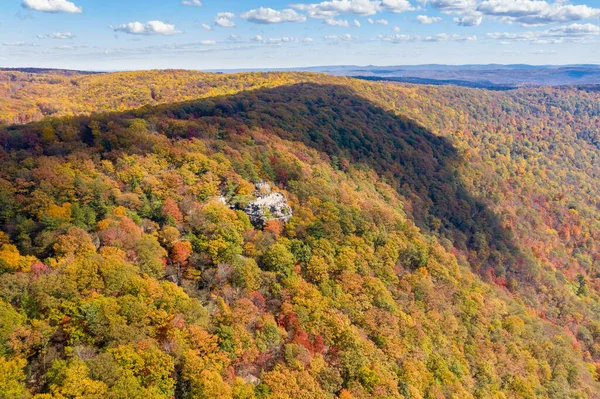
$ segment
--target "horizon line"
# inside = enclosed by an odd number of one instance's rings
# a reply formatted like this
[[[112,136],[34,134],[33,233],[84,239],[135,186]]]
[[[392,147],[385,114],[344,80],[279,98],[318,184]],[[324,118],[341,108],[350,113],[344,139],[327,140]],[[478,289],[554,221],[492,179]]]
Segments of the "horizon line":
[[[240,68],[211,68],[207,69],[195,68],[149,68],[127,69],[74,69],[66,67],[33,67],[29,66],[11,67],[6,67],[0,66],[0,71],[12,71],[27,70],[80,72],[95,73],[130,72],[139,71],[169,71],[176,70],[205,72],[209,73],[222,72],[271,72],[275,71],[304,72],[311,72],[309,71],[318,72],[323,69],[346,68],[381,68],[448,67],[453,67],[457,68],[464,67],[518,67],[541,68],[572,68],[577,67],[600,68],[600,64],[581,63],[567,64],[542,64],[512,63],[508,64],[494,63],[456,64],[432,63],[419,63],[417,64],[397,64],[381,65],[369,64],[365,65],[349,64],[325,65],[302,66],[288,67]]]

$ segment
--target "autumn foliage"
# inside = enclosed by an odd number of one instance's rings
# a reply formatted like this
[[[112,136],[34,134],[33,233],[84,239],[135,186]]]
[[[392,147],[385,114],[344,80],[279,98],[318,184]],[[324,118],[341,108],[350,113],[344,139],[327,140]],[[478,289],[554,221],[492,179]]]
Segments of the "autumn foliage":
[[[0,72],[0,108],[4,123],[33,123],[0,127],[0,398],[83,398],[596,398],[600,355],[599,213],[597,206],[598,92],[574,88],[526,89],[509,92],[385,84],[309,74],[258,74],[218,75],[181,71],[155,71],[73,76]],[[294,215],[287,223],[273,220],[255,227],[243,209],[260,194],[254,184],[265,182],[286,196]]]

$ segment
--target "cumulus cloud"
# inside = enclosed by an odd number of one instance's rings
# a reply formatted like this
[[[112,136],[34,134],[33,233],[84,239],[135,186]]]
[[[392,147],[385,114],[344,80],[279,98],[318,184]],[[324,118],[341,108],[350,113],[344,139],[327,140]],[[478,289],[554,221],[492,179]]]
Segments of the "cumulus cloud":
[[[117,32],[121,32],[134,35],[161,35],[168,36],[183,33],[180,31],[175,29],[175,25],[168,24],[161,21],[149,21],[145,23],[136,22],[132,22],[114,27],[111,24],[110,28]]]
[[[388,25],[388,21],[384,19],[373,20],[372,18],[368,18],[367,20],[369,24],[387,25]]]
[[[345,20],[327,19],[323,21],[325,22],[324,23],[331,26],[347,27],[351,24],[349,22]]]
[[[292,4],[291,7],[298,10],[307,12],[310,18],[330,19],[341,14],[347,13],[362,16],[367,16],[374,15],[383,11],[388,11],[398,13],[414,10],[408,0],[332,0],[314,4]]]
[[[508,23],[517,23],[524,26],[536,26],[554,23],[568,23],[593,18],[600,18],[600,8],[594,8],[587,5],[574,5],[562,0],[558,0],[552,3],[544,0],[419,0],[423,4],[427,4],[445,14],[454,14],[458,16],[453,20],[460,26],[476,26],[481,24],[483,18],[490,18]]]
[[[550,3],[540,0],[486,0],[477,5],[477,11],[487,16],[497,17],[509,22],[515,22],[525,26],[530,25],[542,25],[552,23],[559,23],[572,22],[592,18],[596,18],[600,17],[600,9],[590,7],[586,5],[576,5],[561,3],[563,2]]]
[[[513,41],[522,42],[528,42],[534,44],[555,44],[567,42],[585,42],[600,37],[600,26],[591,23],[583,24],[576,23],[557,27],[546,30],[540,31],[531,31],[515,33],[513,32],[493,32],[487,34],[487,38],[499,40],[504,43],[509,43]]]
[[[393,12],[398,13],[415,10],[407,0],[382,0],[380,6],[385,10]]]
[[[65,0],[22,0],[22,7],[28,9],[37,11],[55,13],[59,12],[76,13],[80,13],[83,11],[82,8],[76,5],[72,2]]]
[[[222,27],[227,27],[227,28],[236,26],[234,22],[231,20],[236,17],[233,13],[229,12],[220,12],[216,14],[215,21],[214,20],[215,25]]]
[[[308,11],[310,16],[314,18],[319,18],[335,16],[344,13],[349,13],[362,16],[373,15],[380,11],[380,2],[367,0],[333,0],[331,1],[326,1],[316,4],[292,4],[291,7],[298,10],[304,11]]]
[[[457,25],[467,27],[479,26],[482,23],[483,17],[481,14],[477,13],[472,13],[474,14],[466,14],[459,17],[455,17],[453,20]]]
[[[459,14],[469,12],[471,12],[476,9],[477,5],[476,0],[424,0],[423,3],[427,4],[436,9],[444,13],[449,14],[457,13]]]
[[[182,0],[181,3],[182,5],[189,6],[194,6],[199,7],[203,6],[203,3],[199,0]]]
[[[431,42],[459,42],[472,41],[477,40],[477,36],[466,36],[455,34],[440,33],[440,34],[428,36],[416,35],[407,35],[397,34],[384,36],[380,36],[381,40],[392,43]]]
[[[337,41],[354,41],[358,39],[359,38],[350,34],[345,34],[343,35],[328,35],[324,37],[326,40]]]
[[[483,15],[477,10],[478,0],[419,0],[423,4],[427,4],[445,14],[453,14],[458,16],[453,19],[455,23],[460,26],[476,26],[480,25],[483,19]]]
[[[418,15],[416,18],[419,23],[422,24],[432,24],[438,22],[439,22],[443,19],[440,17],[432,17],[425,15]]]
[[[204,23],[200,25],[202,26],[201,27],[206,30],[213,30],[213,27],[211,25]]]
[[[301,38],[299,37],[288,37],[288,36],[273,38],[265,38],[261,35],[257,35],[249,40],[256,42],[265,44],[276,45],[287,43],[308,43],[313,41],[313,39],[308,37]]]
[[[263,24],[272,24],[288,22],[303,22],[306,20],[306,16],[302,15],[291,9],[285,9],[280,11],[269,8],[260,7],[260,8],[251,10],[241,15],[242,18],[254,23]]]
[[[396,32],[400,32],[400,30],[399,25],[398,27],[397,25],[393,27],[393,31]]]
[[[361,27],[361,23],[357,20],[354,20],[353,23],[354,26],[357,27]]]
[[[71,39],[75,37],[75,35],[71,33],[65,32],[56,32],[54,33],[46,34],[42,35],[38,35],[38,38],[45,38],[58,39],[62,40]]]
[[[589,23],[585,24],[574,23],[574,24],[552,28],[546,32],[553,34],[566,35],[571,36],[575,36],[600,35],[600,26]]]
[[[284,37],[280,38],[273,38],[267,39],[267,43],[270,44],[286,43],[297,42],[303,41],[303,39],[292,37]]]

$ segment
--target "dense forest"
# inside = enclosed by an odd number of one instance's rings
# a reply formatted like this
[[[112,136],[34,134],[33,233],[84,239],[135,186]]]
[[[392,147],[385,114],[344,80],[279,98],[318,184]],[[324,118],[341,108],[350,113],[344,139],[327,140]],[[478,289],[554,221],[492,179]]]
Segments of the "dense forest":
[[[0,198],[0,397],[5,398],[472,398],[600,398],[600,211],[599,206],[600,92],[587,88],[540,88],[505,91],[375,82],[307,73],[252,73],[228,75],[183,71],[155,71],[84,75],[0,70]],[[279,209],[255,206],[269,199],[279,200]]]

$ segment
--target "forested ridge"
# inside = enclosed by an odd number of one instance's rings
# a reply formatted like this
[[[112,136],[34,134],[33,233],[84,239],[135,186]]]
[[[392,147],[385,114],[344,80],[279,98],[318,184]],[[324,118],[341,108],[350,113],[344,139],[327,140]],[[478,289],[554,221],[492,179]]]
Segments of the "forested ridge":
[[[588,88],[543,88],[503,91],[378,83],[315,74],[259,73],[224,75],[184,71],[158,71],[89,75],[4,71],[0,77],[0,195],[0,398],[591,398],[600,397],[600,300],[598,179],[600,93]],[[292,210],[292,218],[252,224],[246,208],[268,187],[284,195]]]

